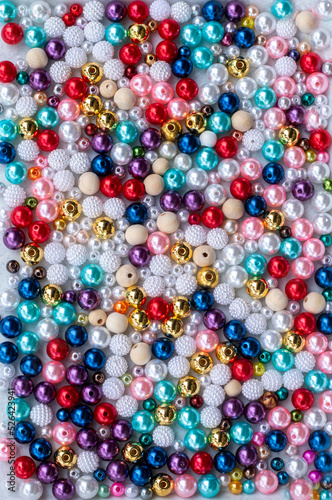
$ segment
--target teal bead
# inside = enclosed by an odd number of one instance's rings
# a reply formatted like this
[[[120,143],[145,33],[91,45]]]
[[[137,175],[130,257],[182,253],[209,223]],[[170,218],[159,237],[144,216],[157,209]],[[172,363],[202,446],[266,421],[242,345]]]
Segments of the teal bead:
[[[320,497],[320,500],[332,500],[332,492],[328,490],[324,490],[319,493]]]
[[[181,29],[180,34],[180,39],[182,44],[188,47],[193,48],[199,46],[202,40],[202,33],[201,29],[197,26],[196,25],[188,24]]]
[[[254,481],[250,480],[245,480],[242,484],[243,489],[243,493],[247,494],[251,494],[254,493],[256,488],[255,485]]]
[[[20,184],[26,180],[27,176],[27,169],[24,164],[18,161],[15,161],[5,166],[5,176],[8,182],[9,182],[13,184]]]
[[[291,259],[295,259],[297,258],[301,255],[302,251],[302,245],[299,240],[296,239],[296,238],[290,237],[283,240],[280,247],[280,251],[281,255],[287,258]]]
[[[45,107],[40,110],[37,115],[37,121],[39,125],[45,128],[50,129],[54,128],[58,125],[59,121],[59,115],[57,111],[57,110],[51,107]]]
[[[24,34],[24,40],[27,46],[31,47],[29,48],[43,47],[46,41],[46,34],[45,30],[40,27],[36,26],[32,26],[32,27],[27,28]]]
[[[277,101],[277,97],[275,92],[274,91],[274,90],[269,87],[261,87],[256,91],[255,96],[255,102],[258,107],[262,109],[269,109],[275,105]]]
[[[284,152],[284,148],[282,144],[278,141],[274,140],[269,140],[263,145],[262,152],[264,159],[270,162],[277,162],[283,158]]]
[[[200,416],[199,411],[194,408],[190,407],[186,407],[184,408],[183,408],[179,411],[177,420],[179,424],[182,428],[189,429],[193,429],[197,427],[197,426],[200,422]]]
[[[143,433],[147,433],[151,432],[154,428],[155,424],[153,413],[151,413],[147,411],[139,411],[135,413],[135,414],[132,418],[131,425],[132,423],[133,428],[136,432]]]
[[[302,95],[301,100],[302,104],[305,106],[310,106],[314,103],[315,99],[314,95],[310,93],[306,93]]]
[[[138,132],[137,128],[134,123],[128,120],[127,120],[120,122],[116,129],[116,135],[120,142],[126,143],[129,144],[133,143],[137,138],[138,136]]]
[[[7,408],[7,414],[9,418],[15,416],[15,421],[19,422],[22,421],[26,420],[29,416],[30,412],[30,406],[26,400],[21,398],[17,398],[11,403],[15,403],[13,404],[8,403]]]
[[[156,384],[154,388],[154,395],[155,399],[161,403],[171,403],[175,398],[177,393],[177,389],[175,385],[171,382],[166,380],[163,380]]]
[[[224,29],[221,23],[220,23],[216,21],[212,21],[208,22],[203,25],[202,32],[203,40],[207,42],[208,43],[214,44],[220,42],[224,35]]]
[[[4,0],[0,2],[0,22],[2,23],[6,23],[14,20],[17,14],[17,10],[15,6],[12,2]]]
[[[103,281],[104,275],[103,269],[97,264],[87,264],[81,271],[81,279],[84,284],[88,286],[95,286],[99,285]]]
[[[188,430],[185,436],[184,440],[185,446],[188,450],[197,452],[198,451],[203,451],[207,444],[207,437],[203,430],[197,429],[191,429],[193,430]]]
[[[14,140],[17,136],[18,134],[17,127],[14,121],[5,119],[0,121],[0,140],[3,141],[10,141]]]
[[[199,69],[208,69],[213,63],[214,57],[212,52],[209,48],[201,46],[199,46],[194,49],[191,55],[191,60],[193,64],[193,66]]]
[[[314,393],[318,393],[322,392],[328,388],[329,382],[329,381],[325,373],[324,373],[319,370],[312,370],[306,375],[305,380],[305,384],[308,389]]]
[[[56,323],[60,325],[68,325],[74,322],[76,318],[76,311],[75,307],[71,304],[69,303],[63,302],[54,307],[53,312],[53,318]]]
[[[236,444],[240,444],[241,445],[246,444],[250,442],[253,436],[253,430],[250,424],[246,422],[238,422],[233,424],[230,430],[230,434],[231,438]]]
[[[22,322],[25,323],[33,323],[35,322],[39,319],[40,315],[40,309],[38,305],[34,302],[28,300],[20,303],[17,308],[17,315]]]
[[[212,114],[210,118],[208,120],[208,125],[209,129],[213,131],[214,133],[219,134],[225,132],[227,132],[231,127],[231,120],[230,116],[225,113],[220,111],[221,112],[216,112]]]
[[[24,331],[26,332],[23,332],[17,337],[16,342],[18,350],[23,354],[33,354],[38,351],[40,344],[39,338],[37,334],[33,332],[29,331]]]
[[[219,480],[215,475],[211,474],[207,474],[202,476],[198,479],[197,486],[198,491],[203,497],[210,498],[214,497],[219,494],[221,487],[220,481]]]
[[[273,4],[271,8],[271,11],[274,16],[278,19],[286,19],[290,17],[292,15],[293,11],[293,7],[292,3],[288,0],[276,0]]]
[[[16,80],[19,85],[24,85],[28,83],[29,81],[29,75],[28,73],[24,71],[19,71],[16,76]]]
[[[200,149],[196,155],[196,162],[198,167],[202,169],[207,171],[215,169],[218,165],[219,161],[219,157],[218,156],[212,148],[208,147],[204,147]]]
[[[186,180],[185,175],[183,172],[177,169],[172,168],[172,169],[167,170],[163,177],[166,189],[177,191],[183,188],[185,185]]]
[[[264,256],[261,255],[256,253],[253,253],[246,258],[245,264],[245,268],[248,273],[254,276],[262,276],[265,272],[267,268],[267,262]]]
[[[128,35],[127,30],[122,24],[118,23],[115,23],[108,26],[105,32],[105,39],[113,45],[116,46],[122,45],[125,41]]]
[[[272,354],[272,363],[274,368],[279,371],[283,372],[287,371],[293,367],[294,363],[294,356],[289,350],[281,348],[276,351]]]

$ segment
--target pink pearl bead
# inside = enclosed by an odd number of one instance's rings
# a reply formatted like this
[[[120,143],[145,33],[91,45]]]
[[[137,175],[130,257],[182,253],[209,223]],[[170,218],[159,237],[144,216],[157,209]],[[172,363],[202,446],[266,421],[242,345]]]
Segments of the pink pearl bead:
[[[305,128],[309,131],[311,131],[319,128],[320,124],[320,119],[319,112],[318,108],[314,107],[312,107],[306,111],[304,123],[305,124]]]
[[[37,168],[42,169],[48,166],[48,160],[45,156],[39,155],[35,158],[34,163],[34,164]]]
[[[63,99],[59,104],[57,108],[57,112],[58,112],[60,118],[65,121],[74,121],[79,116],[80,112],[80,106],[75,100],[67,98],[69,99]]]
[[[152,88],[152,82],[151,78],[147,75],[143,74],[136,74],[130,81],[130,88],[134,93],[135,95],[140,96],[145,96],[149,94],[151,92]]]
[[[111,487],[111,494],[116,497],[120,497],[124,495],[125,488],[123,484],[118,482],[117,483],[113,483],[113,484]]]
[[[330,158],[330,154],[326,152],[327,151],[317,152],[317,161],[322,161],[320,162],[328,163]]]
[[[262,235],[264,232],[264,226],[261,220],[255,217],[249,217],[243,221],[241,228],[241,230],[244,236],[248,239],[259,239]]]
[[[332,391],[330,390],[322,393],[319,398],[319,405],[322,410],[326,413],[332,413]]]
[[[275,36],[270,38],[269,38],[265,46],[266,49],[270,57],[274,59],[278,59],[286,55],[286,54],[288,50],[288,43],[283,37],[279,36]]]
[[[283,96],[291,98],[294,94],[296,91],[296,85],[294,81],[289,77],[283,76],[284,77],[279,77],[274,83],[273,88],[279,98]]]
[[[279,109],[281,108],[272,107],[265,112],[264,117],[264,122],[266,127],[270,129],[275,130],[279,129],[286,124],[286,116],[283,110]]]
[[[305,279],[303,280],[310,278],[314,272],[314,265],[311,260],[305,257],[300,257],[296,259],[295,259],[293,263],[291,265],[291,270],[293,274],[296,278]]]
[[[176,478],[174,482],[174,490],[177,495],[182,498],[189,498],[193,496],[196,492],[197,490],[197,483],[194,477],[188,474],[183,474],[176,477]]]
[[[170,117],[171,118],[177,120],[182,120],[188,115],[189,111],[189,107],[188,102],[181,98],[175,98],[170,101],[167,106],[167,111]]]
[[[71,423],[67,422],[63,422],[56,425],[53,430],[53,439],[58,443],[62,445],[69,445],[75,441],[76,437],[76,432],[75,428]]]
[[[332,351],[326,351],[319,356],[317,363],[320,370],[326,374],[332,374]]]
[[[54,186],[51,180],[42,176],[34,181],[33,182],[31,186],[31,192],[33,196],[39,200],[43,200],[47,199],[51,197],[54,191]]]
[[[275,428],[276,429],[281,429],[285,428],[290,424],[291,418],[290,412],[285,408],[283,407],[278,406],[272,409],[271,409],[268,415],[268,421],[271,427]]]
[[[252,158],[247,158],[249,159],[244,160],[241,165],[240,167],[240,171],[243,177],[249,180],[257,180],[261,175],[263,168],[260,162],[256,159]]]
[[[259,446],[263,445],[265,441],[265,437],[263,433],[261,432],[255,432],[252,437],[251,441],[254,445]]]
[[[157,82],[153,87],[151,93],[153,100],[157,103],[163,104],[167,104],[173,97],[174,96],[174,92],[172,87],[169,83],[165,82]]]
[[[216,348],[219,343],[219,339],[217,334],[213,331],[208,329],[204,330],[203,330],[197,334],[196,339],[196,344],[199,350],[206,352],[213,352]]]
[[[323,354],[321,353],[325,352],[328,346],[328,341],[325,335],[319,332],[315,332],[310,334],[306,337],[306,349],[313,354],[316,355]]]
[[[313,224],[308,220],[304,218],[302,218],[295,221],[294,221],[291,227],[292,236],[296,238],[300,241],[304,241],[310,238],[311,238],[312,234],[313,234],[314,230]]]
[[[279,185],[270,185],[264,190],[263,195],[264,198],[268,205],[272,207],[278,207],[282,205],[286,200],[286,192],[284,187]]]
[[[274,492],[278,487],[278,479],[275,473],[271,471],[267,470],[263,470],[256,476],[255,481],[256,488],[262,493],[266,494],[270,494]]]
[[[310,500],[312,497],[313,488],[311,483],[310,482],[303,479],[296,479],[292,484],[290,488],[290,495],[293,500]]]
[[[47,363],[46,363],[43,368],[42,370],[42,374],[45,380],[48,382],[55,384],[59,383],[64,379],[66,370],[64,366],[61,362],[57,361],[51,361]]]
[[[305,153],[301,148],[297,146],[293,146],[293,147],[286,148],[283,158],[283,160],[288,168],[299,168],[305,163],[306,159]]]
[[[322,241],[317,238],[311,238],[303,244],[303,252],[304,256],[312,261],[316,261],[322,259],[325,254],[325,247]]]
[[[311,74],[307,77],[306,84],[308,91],[316,95],[324,93],[328,89],[329,83],[328,77],[324,74],[319,72],[316,72]]]
[[[7,462],[10,458],[11,456],[15,458],[15,455],[16,445],[14,441],[8,438],[0,438],[0,461],[3,462]]]
[[[135,399],[143,401],[151,397],[153,393],[153,385],[152,381],[145,377],[139,377],[135,379],[134,379],[130,387],[132,395]]]
[[[39,202],[36,209],[36,213],[39,219],[40,220],[46,222],[51,222],[55,220],[58,216],[59,213],[59,209],[57,203],[53,200],[44,200],[40,202]]]
[[[304,424],[300,422],[301,423],[295,423],[289,426],[289,427],[286,432],[289,443],[294,445],[296,446],[300,446],[306,443],[309,437],[310,433],[308,427]]]
[[[162,232],[157,231],[151,234],[150,234],[147,241],[147,245],[150,251],[154,254],[159,255],[165,253],[168,249],[170,245],[170,241],[169,238],[166,234]]]

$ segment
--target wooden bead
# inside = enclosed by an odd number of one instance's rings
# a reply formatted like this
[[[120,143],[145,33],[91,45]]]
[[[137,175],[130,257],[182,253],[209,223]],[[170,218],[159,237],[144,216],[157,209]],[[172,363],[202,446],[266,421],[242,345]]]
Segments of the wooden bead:
[[[157,226],[159,230],[160,231],[169,234],[173,233],[177,231],[180,225],[180,222],[176,213],[170,212],[163,212],[158,216],[157,221]]]
[[[117,86],[115,82],[111,80],[106,80],[101,83],[99,88],[101,96],[106,98],[110,98],[113,97],[117,90]]]
[[[227,396],[231,397],[235,397],[239,395],[240,394],[242,390],[242,386],[240,382],[234,379],[232,379],[224,386],[224,390]]]
[[[128,326],[128,321],[127,317],[123,314],[122,314],[115,312],[111,312],[107,318],[106,324],[106,328],[112,333],[116,334],[120,334],[125,332]]]
[[[317,20],[314,14],[310,11],[302,11],[296,16],[295,23],[300,32],[307,34],[308,34],[312,31],[313,31],[317,24]]]
[[[326,305],[326,301],[324,297],[324,296],[317,292],[310,292],[303,300],[303,308],[308,312],[314,314],[320,314],[325,309]]]
[[[193,260],[196,265],[200,267],[212,266],[214,263],[216,259],[216,254],[213,248],[208,245],[202,245],[200,246],[195,248],[194,252],[193,253]]]
[[[156,174],[162,175],[167,171],[169,167],[169,163],[167,159],[163,158],[159,158],[153,163],[152,168],[153,172]]]
[[[136,224],[131,226],[127,229],[125,234],[126,240],[130,245],[139,245],[143,244],[147,241],[148,237],[148,231],[146,227],[142,225],[138,224]]]
[[[134,285],[138,282],[139,278],[139,276],[138,272],[136,268],[130,264],[125,264],[118,269],[116,273],[116,279],[118,284],[123,287],[128,287]]]
[[[286,309],[288,302],[288,298],[284,292],[283,293],[280,289],[274,288],[276,289],[271,289],[266,296],[265,299],[266,306],[270,308],[273,312],[280,311]]]
[[[107,317],[106,312],[100,309],[97,309],[90,312],[88,318],[91,325],[96,327],[97,326],[102,326],[106,323]]]
[[[80,176],[78,184],[79,189],[81,190],[83,194],[89,195],[93,195],[97,193],[99,191],[100,183],[99,177],[94,173],[92,172],[85,172]]]
[[[130,358],[132,362],[136,365],[143,366],[150,361],[151,357],[151,350],[149,345],[144,342],[135,343],[130,352]]]
[[[242,201],[240,200],[230,198],[226,200],[222,206],[222,210],[226,219],[230,219],[237,220],[241,218],[243,216],[244,212],[244,207]]]
[[[144,184],[146,193],[152,196],[157,196],[163,192],[164,188],[164,182],[163,177],[157,174],[149,174],[144,180]]]
[[[242,110],[238,110],[233,114],[231,118],[232,126],[235,130],[237,130],[241,132],[245,132],[251,129],[251,128],[253,124],[253,118],[251,114],[247,112]]]
[[[48,63],[48,57],[45,51],[41,48],[32,48],[27,52],[26,56],[26,60],[28,64],[31,69],[40,69],[46,67]]]
[[[121,89],[117,90],[114,96],[114,101],[118,108],[122,110],[128,110],[132,109],[135,105],[136,101],[136,97],[132,90],[128,88],[119,88]]]

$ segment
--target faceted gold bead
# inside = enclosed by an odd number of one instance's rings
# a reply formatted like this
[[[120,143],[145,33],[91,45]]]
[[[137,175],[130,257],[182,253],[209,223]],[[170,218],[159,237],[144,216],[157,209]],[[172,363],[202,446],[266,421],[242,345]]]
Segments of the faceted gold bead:
[[[188,243],[184,242],[179,242],[174,244],[171,248],[170,253],[172,260],[173,260],[178,264],[184,264],[188,262],[192,257],[193,252],[192,251],[191,247]]]
[[[212,288],[216,287],[219,281],[219,277],[218,273],[215,268],[209,267],[204,267],[199,270],[197,274],[197,281],[200,286],[204,288]]]
[[[134,309],[130,314],[128,320],[130,325],[133,329],[137,331],[142,331],[149,327],[150,321],[150,320],[146,312],[140,309]]]
[[[94,84],[100,81],[103,75],[103,70],[101,66],[97,63],[95,62],[89,62],[85,64],[84,64],[81,69],[82,79],[87,82],[91,84]]]
[[[31,265],[35,265],[41,261],[43,257],[43,253],[44,253],[41,247],[36,243],[29,243],[25,245],[24,245],[21,250],[20,252],[20,256],[22,260],[25,264]]]
[[[188,114],[185,121],[186,128],[187,128],[189,132],[200,134],[205,131],[207,125],[207,121],[206,118],[203,113],[199,112],[194,112]]]
[[[166,318],[163,323],[162,326],[162,330],[164,334],[167,338],[171,338],[171,339],[180,337],[182,334],[184,329],[182,320],[180,318],[173,316],[175,317]]]
[[[242,483],[239,481],[235,480],[230,482],[229,487],[230,492],[235,495],[238,495],[242,493]]]
[[[195,396],[199,392],[200,388],[200,383],[195,377],[187,375],[187,376],[181,378],[178,383],[178,392],[182,395],[180,396],[189,397]]]
[[[99,96],[95,95],[88,95],[88,96],[84,98],[81,102],[80,107],[84,115],[92,117],[92,116],[97,115],[101,112],[102,108],[102,102]]]
[[[270,391],[266,391],[260,399],[260,401],[265,407],[265,408],[269,410],[275,408],[278,404],[279,401],[275,393],[274,393]]]
[[[299,139],[299,132],[295,127],[288,125],[286,125],[281,128],[278,135],[279,140],[282,144],[287,146],[288,147],[295,146]]]
[[[202,374],[206,374],[210,372],[213,366],[213,361],[211,357],[208,353],[202,352],[198,352],[193,355],[190,361],[190,365],[193,370],[197,373]]]
[[[305,339],[298,332],[290,331],[284,335],[283,339],[283,343],[286,348],[292,352],[296,353],[301,352],[305,345]]]
[[[246,286],[246,291],[250,297],[254,299],[254,300],[258,300],[266,296],[268,292],[268,287],[267,283],[264,279],[260,278],[255,278],[248,280]]]
[[[62,446],[54,452],[54,459],[55,463],[59,468],[68,469],[74,467],[77,461],[77,455],[75,451],[68,446]]]
[[[169,495],[172,491],[174,486],[174,482],[170,475],[164,473],[160,473],[152,479],[152,489],[155,494],[162,497]]]
[[[176,120],[171,119],[165,122],[161,127],[161,134],[165,140],[170,141],[174,141],[180,136],[182,131],[182,127],[180,123]]]
[[[109,132],[115,130],[118,124],[118,120],[116,114],[111,111],[102,111],[98,116],[96,120],[96,123],[98,127],[99,128],[104,132]]]
[[[128,35],[132,42],[137,44],[141,43],[145,41],[149,38],[149,30],[148,26],[144,24],[140,24],[136,23],[136,24],[131,25],[128,30]]]
[[[151,53],[150,53],[145,56],[145,62],[148,66],[152,66],[157,60],[157,56],[155,54]]]
[[[187,298],[182,296],[178,296],[172,300],[171,309],[173,313],[176,317],[183,318],[185,318],[189,316],[191,311],[190,303],[188,299]]]
[[[228,445],[230,441],[230,437],[229,433],[221,429],[217,428],[215,428],[209,433],[208,438],[208,442],[211,448],[215,450],[220,450],[228,446]]]
[[[235,357],[237,353],[236,347],[231,343],[229,342],[223,342],[218,345],[216,351],[216,355],[219,361],[224,364],[227,364],[233,361],[234,361]]]
[[[41,298],[43,302],[49,306],[53,306],[53,307],[57,305],[61,302],[62,290],[58,285],[52,284],[47,284],[41,291]]]
[[[65,200],[61,203],[59,208],[59,212],[62,218],[67,221],[71,221],[75,220],[81,215],[82,209],[81,205],[76,200],[72,199],[69,199]]]
[[[150,32],[155,31],[158,27],[158,22],[154,20],[150,20],[147,25]]]
[[[231,480],[235,481],[239,481],[243,478],[243,474],[242,470],[236,467],[230,473]]]
[[[175,408],[173,405],[169,405],[165,403],[158,406],[155,412],[155,420],[161,425],[171,425],[176,419],[177,413]]]
[[[93,225],[93,231],[96,237],[103,240],[108,239],[113,235],[115,230],[115,226],[113,220],[108,217],[104,216],[95,220],[95,221]]]
[[[125,461],[131,463],[135,463],[140,460],[143,456],[144,451],[143,447],[140,443],[136,442],[127,442],[122,450],[122,454],[124,458]]]
[[[37,121],[36,121],[31,118],[24,118],[19,122],[18,127],[18,131],[22,138],[26,140],[28,140],[32,139],[38,135],[38,129],[39,129]]]
[[[236,78],[241,78],[247,75],[250,69],[250,65],[248,60],[242,57],[238,57],[229,61],[227,66],[229,71],[230,75]]]
[[[131,307],[138,308],[145,304],[146,298],[146,293],[145,291],[142,287],[134,285],[129,287],[128,287],[125,294],[125,299],[128,305],[133,306]]]
[[[263,225],[268,229],[271,231],[275,231],[281,229],[284,225],[285,221],[285,217],[281,211],[274,209],[265,214],[263,218]]]
[[[66,223],[64,219],[56,219],[53,223],[53,227],[55,230],[62,231],[66,228]]]

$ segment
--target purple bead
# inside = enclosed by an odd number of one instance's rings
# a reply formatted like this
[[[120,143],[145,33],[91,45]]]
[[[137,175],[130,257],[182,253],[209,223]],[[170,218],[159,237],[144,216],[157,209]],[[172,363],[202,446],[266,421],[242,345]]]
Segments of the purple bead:
[[[66,373],[66,379],[70,385],[83,385],[86,381],[88,377],[88,373],[86,368],[82,365],[72,365],[67,368]]]
[[[286,110],[286,116],[288,121],[291,125],[298,126],[302,125],[304,122],[305,115],[305,111],[303,107],[301,106],[293,106]]]
[[[44,49],[49,59],[56,60],[63,58],[66,52],[66,46],[62,39],[56,38],[51,38],[46,44]]]
[[[57,500],[71,500],[75,494],[75,488],[74,484],[71,480],[67,479],[60,479],[56,481],[55,481],[53,485],[52,490],[53,495],[56,499]]]
[[[244,406],[241,400],[237,398],[233,397],[231,397],[223,402],[222,407],[222,412],[225,418],[228,419],[235,420],[241,417],[244,411]]]
[[[190,463],[189,459],[186,454],[178,452],[177,452],[170,455],[167,461],[167,465],[170,471],[175,474],[180,475],[185,473],[188,469],[190,465]]]
[[[226,17],[229,21],[235,22],[235,23],[240,21],[241,19],[245,17],[246,13],[246,9],[243,3],[237,0],[232,0],[226,4],[224,13]]]
[[[261,421],[265,418],[266,414],[266,410],[262,403],[261,403],[257,401],[253,401],[249,403],[245,407],[244,411],[244,415],[248,422],[255,424],[259,423]]]
[[[224,326],[226,322],[226,318],[224,313],[221,310],[217,309],[209,309],[211,310],[205,312],[203,319],[203,322],[206,328],[216,331],[220,329]]]
[[[39,70],[34,70],[30,75],[29,79],[29,83],[32,89],[38,91],[44,91],[48,89],[51,83],[51,79],[49,74],[46,70],[38,69]]]
[[[308,477],[311,481],[314,485],[315,484],[319,483],[322,479],[322,473],[317,470],[313,470],[309,472]]]
[[[183,198],[183,202],[185,206],[185,207],[188,211],[193,212],[200,211],[203,207],[205,203],[205,199],[203,194],[199,191],[195,190],[191,190],[191,191],[186,192]]]
[[[50,96],[47,101],[48,106],[53,108],[57,108],[60,102],[60,99],[56,96]]]
[[[33,391],[34,388],[33,383],[31,379],[25,376],[22,375],[16,376],[12,382],[12,389],[14,390],[15,394],[16,397],[25,398],[31,395]]]
[[[34,390],[34,396],[37,401],[42,404],[49,404],[55,399],[56,395],[56,393],[54,385],[50,383],[45,381],[46,382],[41,382],[37,384]]]
[[[141,134],[140,138],[140,142],[142,146],[149,150],[154,150],[158,148],[160,146],[161,142],[161,136],[160,132],[156,129],[152,128],[149,128]]]
[[[96,309],[99,305],[100,301],[99,295],[97,291],[93,289],[87,288],[87,289],[80,291],[78,295],[78,305],[83,309],[89,311]]]
[[[6,247],[11,250],[16,250],[22,248],[25,242],[25,236],[22,230],[18,228],[14,227],[7,229],[4,233],[3,238],[3,242]]]
[[[136,267],[144,267],[148,265],[151,259],[151,257],[149,249],[143,245],[136,245],[131,248],[128,255],[129,260],[132,265]]]
[[[134,158],[130,163],[128,167],[128,173],[134,178],[142,180],[150,173],[151,169],[151,167],[149,163],[143,158]]]
[[[313,197],[314,191],[314,187],[312,183],[310,181],[306,180],[298,180],[293,184],[292,191],[293,196],[297,199],[301,201],[305,201]]]
[[[58,477],[58,470],[55,464],[50,462],[43,462],[37,467],[36,472],[36,474],[40,482],[44,484],[49,484],[54,483]]]
[[[247,467],[252,466],[256,464],[258,460],[258,454],[256,449],[253,445],[249,444],[246,444],[239,447],[236,452],[236,459],[239,464],[244,467]]]
[[[107,438],[98,445],[97,449],[97,453],[99,457],[103,460],[107,460],[108,461],[112,460],[116,457],[119,452],[119,446],[117,442],[115,440],[111,438]],[[115,462],[122,462],[119,460]]]
[[[113,22],[120,22],[125,18],[127,11],[126,6],[121,1],[117,0],[112,0],[112,1],[108,3],[105,10],[105,14],[106,18]]]
[[[160,197],[159,203],[160,203],[161,208],[165,211],[170,211],[176,213],[180,209],[182,202],[181,196],[175,191],[169,190],[170,191],[165,191]]]
[[[125,461],[121,460],[114,460],[108,464],[106,471],[108,477],[111,481],[118,482],[122,482],[127,478],[128,474],[128,467]]]
[[[113,142],[111,136],[104,132],[100,132],[92,136],[91,142],[91,146],[94,151],[100,154],[104,154],[108,153],[111,149],[113,145]]]
[[[225,34],[221,41],[221,45],[228,47],[228,46],[232,45],[233,39],[233,37],[231,33],[225,33]]]
[[[97,433],[94,429],[86,427],[81,429],[77,432],[76,439],[77,444],[81,449],[90,451],[92,450],[97,446],[98,442],[98,437]]]
[[[71,304],[74,304],[76,300],[76,294],[73,290],[69,290],[65,292],[64,293],[62,299],[64,301]]]
[[[100,386],[91,383],[84,386],[83,387],[81,391],[81,397],[84,403],[89,404],[96,404],[100,402],[103,394]]]
[[[302,455],[305,460],[310,464],[314,462],[316,455],[314,451],[312,450],[306,450]]]
[[[124,419],[120,419],[112,423],[110,427],[111,435],[116,441],[125,441],[129,440],[132,435],[133,431],[132,426],[130,422]]]

